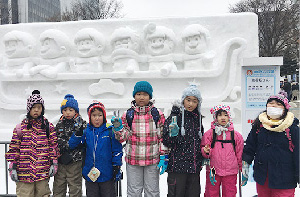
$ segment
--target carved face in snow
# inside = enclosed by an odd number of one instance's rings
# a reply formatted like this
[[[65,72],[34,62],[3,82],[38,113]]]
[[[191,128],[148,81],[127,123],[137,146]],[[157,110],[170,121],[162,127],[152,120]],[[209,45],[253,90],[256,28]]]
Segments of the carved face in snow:
[[[42,58],[47,59],[52,59],[57,58],[61,56],[65,53],[66,49],[65,46],[59,46],[56,41],[52,38],[45,38],[45,39],[41,41],[41,47],[40,54]]]
[[[153,55],[163,55],[168,54],[172,52],[173,46],[169,40],[167,38],[163,37],[151,37],[153,38],[148,38],[148,48],[149,52]]]
[[[94,41],[95,40],[89,39],[83,39],[77,42],[77,51],[80,57],[93,57],[99,55],[99,53],[101,53],[102,46],[100,45],[97,46]]]
[[[135,50],[135,47],[133,42],[132,41],[130,37],[125,37],[127,38],[121,38],[115,41],[114,44],[115,49],[119,49],[122,48]]]
[[[198,54],[203,53],[207,50],[207,46],[205,38],[201,35],[197,34],[199,35],[195,35],[191,36],[185,38],[185,52],[192,55],[193,54]]]
[[[18,58],[27,57],[29,56],[29,52],[31,48],[31,46],[25,46],[23,42],[20,40],[7,40],[9,41],[5,41],[5,52],[9,58]]]

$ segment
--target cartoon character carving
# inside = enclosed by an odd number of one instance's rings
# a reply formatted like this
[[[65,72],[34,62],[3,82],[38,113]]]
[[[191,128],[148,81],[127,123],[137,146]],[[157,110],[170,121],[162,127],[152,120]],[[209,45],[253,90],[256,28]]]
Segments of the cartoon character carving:
[[[29,69],[35,66],[35,59],[32,55],[36,45],[34,38],[28,33],[20,31],[13,30],[4,35],[4,37],[5,53],[7,58],[5,62],[5,66],[7,70],[13,73],[17,73],[16,74],[17,77],[21,77],[25,74],[29,74]]]
[[[207,70],[211,67],[213,59],[215,55],[215,52],[209,50],[209,42],[210,38],[209,31],[205,28],[202,26],[198,24],[193,24],[188,26],[187,26],[182,33],[182,39],[184,46],[184,50],[186,54],[183,57],[184,65],[184,69],[187,70]]]
[[[149,70],[160,70],[161,74],[165,76],[169,75],[172,71],[177,71],[177,68],[173,60],[173,58],[172,54],[174,50],[176,42],[176,40],[175,33],[170,29],[166,27],[162,26],[156,26],[156,24],[151,23],[147,25],[146,25],[144,29],[144,35],[146,52],[150,55],[148,59],[149,65]]]
[[[113,33],[111,39],[111,44],[113,47],[112,58],[113,64],[113,68],[115,72],[125,71],[129,74],[131,74],[135,71],[139,71],[139,65],[138,61],[139,57],[138,53],[140,48],[140,38],[136,31],[135,31],[128,27],[123,27],[116,29]]]
[[[71,71],[74,72],[80,73],[85,72],[102,72],[103,70],[103,64],[101,60],[100,56],[103,52],[105,47],[105,41],[104,37],[100,32],[93,28],[85,28],[80,30],[76,33],[74,41],[77,47],[77,53],[78,57],[74,59],[71,59],[70,62]]]
[[[70,44],[69,39],[66,34],[61,31],[54,29],[48,29],[41,34],[39,39],[41,44],[40,50],[40,54],[41,58],[38,65],[30,69],[30,74],[33,75],[40,73],[42,75],[49,78],[56,78],[58,73],[62,73],[68,71],[69,71],[69,60],[68,56],[70,51]]]

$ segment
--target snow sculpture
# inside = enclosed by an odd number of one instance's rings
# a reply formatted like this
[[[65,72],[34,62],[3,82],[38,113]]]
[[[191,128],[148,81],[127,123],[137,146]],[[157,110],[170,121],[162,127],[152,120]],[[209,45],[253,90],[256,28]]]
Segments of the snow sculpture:
[[[202,26],[198,24],[194,24],[187,26],[182,33],[182,39],[184,46],[184,50],[186,53],[183,57],[184,65],[184,69],[187,70],[209,70],[211,67],[215,53],[214,51],[209,51],[209,44],[210,38],[209,31],[205,28]]]
[[[170,29],[164,26],[156,26],[156,24],[152,23],[150,23],[144,27],[144,35],[146,51],[150,55],[148,60],[149,64],[149,70],[160,70],[161,74],[165,76],[169,75],[171,71],[177,71],[177,68],[173,60],[172,52],[173,52],[175,46],[176,40],[175,34],[172,29]]]
[[[30,69],[30,74],[33,75],[40,73],[42,75],[49,78],[56,78],[57,74],[63,72],[65,72],[69,70],[69,63],[68,57],[65,57],[69,54],[70,50],[70,44],[69,39],[66,35],[66,34],[61,31],[54,29],[49,29],[45,31],[40,35],[41,48],[40,46],[40,57],[41,55],[40,63],[36,66]]]
[[[24,73],[25,74],[28,74],[30,68],[34,66],[36,61],[32,56],[35,46],[36,46],[34,38],[28,33],[14,30],[4,35],[4,39],[3,39],[5,47],[5,53],[7,57],[5,64],[6,69],[17,75],[17,77],[22,77]]]
[[[168,116],[174,100],[181,98],[182,91],[192,80],[198,82],[203,100],[202,107],[203,116],[209,117],[204,119],[204,128],[208,127],[211,121],[209,109],[220,102],[230,106],[235,115],[234,120],[237,130],[239,130],[241,107],[241,70],[242,58],[253,57],[258,57],[258,20],[256,15],[252,13],[241,13],[216,16],[197,17],[144,19],[120,19],[85,21],[34,23],[7,25],[1,26],[0,37],[0,131],[6,141],[11,139],[11,132],[19,120],[19,115],[25,113],[26,99],[37,88],[45,98],[47,118],[54,123],[58,120],[60,113],[59,107],[64,95],[71,92],[78,100],[81,114],[86,117],[86,109],[92,100],[100,99],[106,107],[108,119],[112,116],[114,110],[124,111],[129,108],[132,97],[132,91],[136,82],[144,80],[149,81],[153,87],[154,93],[155,105],[163,111]],[[10,42],[10,39],[5,40],[9,32],[19,31],[16,41]],[[17,47],[21,52],[16,55],[5,47],[17,43]],[[26,71],[26,62],[30,62],[29,70]],[[25,48],[21,47],[19,40],[23,40]],[[17,77],[18,72],[14,68],[23,69]],[[40,45],[35,46],[35,40],[40,41]]]
[[[71,71],[79,73],[84,72],[102,72],[103,70],[103,63],[101,62],[101,58],[98,56],[103,53],[105,45],[105,41],[103,36],[100,32],[93,28],[85,28],[80,30],[76,33],[74,41],[77,47],[77,53],[78,57],[74,59],[71,59],[70,62]]]
[[[134,71],[139,71],[139,64],[138,62],[139,56],[138,54],[140,46],[140,38],[136,31],[135,31],[128,27],[123,27],[116,29],[113,33],[111,37],[111,45],[113,48],[112,56],[113,66],[114,72],[118,72],[124,71],[131,75]]]
[[[123,83],[117,83],[113,81],[110,79],[102,79],[97,83],[95,83],[89,86],[89,93],[94,96],[96,95],[108,93],[111,93],[119,95],[123,95],[124,93],[125,88]]]

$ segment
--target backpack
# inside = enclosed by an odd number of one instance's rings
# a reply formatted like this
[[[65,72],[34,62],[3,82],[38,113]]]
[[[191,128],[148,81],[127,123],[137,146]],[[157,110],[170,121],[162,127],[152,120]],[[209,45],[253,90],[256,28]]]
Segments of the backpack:
[[[290,129],[288,128],[286,129],[285,130],[285,134],[288,139],[289,143],[289,149],[292,153],[294,149],[294,144],[292,142],[292,138],[290,133]],[[263,126],[264,125],[260,124],[260,128],[257,129],[256,134],[258,134],[260,130],[261,126],[262,128]]]
[[[16,129],[18,138],[22,141],[23,133],[22,135],[21,123],[20,123],[16,125]],[[46,133],[48,140],[50,136],[48,135],[50,135],[49,132],[49,123],[47,119],[45,119],[46,127]]]
[[[131,130],[132,128],[132,124],[134,117],[134,110],[135,109],[131,108],[127,110],[126,115],[126,120]],[[158,126],[158,122],[160,119],[160,115],[158,109],[156,107],[152,107],[151,110],[151,114],[156,126],[157,129]]]
[[[234,136],[234,130],[230,131],[231,139],[232,140],[217,140],[217,135],[215,131],[215,129],[213,129],[213,137],[211,145],[211,148],[214,148],[216,141],[219,142],[221,142],[222,148],[224,148],[223,143],[232,143],[234,151],[235,153],[236,151],[236,146]]]

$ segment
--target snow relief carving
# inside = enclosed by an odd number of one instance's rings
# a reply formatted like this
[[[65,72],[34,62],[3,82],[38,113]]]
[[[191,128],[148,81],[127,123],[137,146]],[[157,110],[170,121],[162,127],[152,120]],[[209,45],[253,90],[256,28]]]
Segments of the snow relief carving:
[[[15,126],[19,115],[24,112],[27,97],[35,88],[40,91],[46,103],[46,114],[51,122],[55,122],[60,112],[59,107],[64,95],[68,93],[73,94],[78,101],[81,112],[84,118],[86,114],[86,108],[92,100],[97,99],[104,103],[109,117],[115,109],[125,110],[130,107],[133,88],[136,82],[144,80],[149,81],[153,88],[153,96],[156,106],[164,111],[166,116],[174,100],[181,98],[182,90],[192,81],[198,81],[203,100],[202,107],[203,115],[211,117],[208,109],[214,105],[221,103],[227,104],[238,114],[241,109],[240,69],[242,57],[258,57],[257,16],[249,13],[243,13],[209,17],[144,19],[126,20],[122,19],[49,23],[6,25],[1,28],[0,39],[0,127],[5,128]]]
[[[75,36],[74,43],[76,44],[78,57],[74,59],[70,60],[70,66],[72,71],[75,72],[79,73],[90,72],[102,72],[103,70],[103,64],[101,61],[100,55],[103,53],[105,45],[105,41],[104,37],[100,32],[93,28],[85,28],[78,31]]]
[[[70,44],[69,39],[66,34],[61,31],[53,29],[48,29],[41,34],[39,39],[41,44],[40,51],[40,61],[38,65],[30,69],[30,74],[35,75],[39,73],[44,76],[50,78],[56,78],[57,74],[63,72],[69,71],[69,63],[68,57],[70,50]]]

